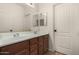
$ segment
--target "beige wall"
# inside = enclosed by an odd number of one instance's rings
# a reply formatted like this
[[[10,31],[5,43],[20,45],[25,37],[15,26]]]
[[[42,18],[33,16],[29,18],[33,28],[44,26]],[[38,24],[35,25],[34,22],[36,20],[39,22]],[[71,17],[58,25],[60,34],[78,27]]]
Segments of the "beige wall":
[[[24,26],[24,30],[28,29],[26,28],[33,30],[34,29],[33,26],[34,21],[33,17],[35,13],[36,15],[38,8],[38,4],[36,4],[35,3],[34,8],[27,6],[25,8],[25,13],[26,17],[25,15],[24,25],[28,25],[26,26]],[[25,23],[26,22],[28,23]]]
[[[50,35],[49,48],[51,51],[54,51],[54,41],[53,28],[53,4],[49,3],[44,3],[42,4],[43,3],[39,4],[39,12],[46,12],[47,13],[47,17],[48,21],[47,19],[48,25],[49,26],[40,27],[40,31],[47,32],[48,31]]]

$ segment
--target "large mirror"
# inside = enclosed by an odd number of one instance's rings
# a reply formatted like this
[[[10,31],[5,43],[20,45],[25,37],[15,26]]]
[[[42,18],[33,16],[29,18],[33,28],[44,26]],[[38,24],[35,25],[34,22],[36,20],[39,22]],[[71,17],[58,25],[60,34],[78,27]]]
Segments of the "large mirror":
[[[15,32],[26,31],[30,31],[33,26],[33,22],[32,24],[33,20],[33,16],[35,12],[36,14],[37,10],[36,5],[33,4],[29,5],[31,4],[19,3],[0,3],[0,33],[5,32],[13,32],[11,31]],[[31,6],[32,5],[34,6]]]

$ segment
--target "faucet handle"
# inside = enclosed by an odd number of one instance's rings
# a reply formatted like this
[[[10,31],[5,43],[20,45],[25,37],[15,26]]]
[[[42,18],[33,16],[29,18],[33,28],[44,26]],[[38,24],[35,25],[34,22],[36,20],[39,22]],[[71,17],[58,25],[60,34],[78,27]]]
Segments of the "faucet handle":
[[[13,32],[12,28],[11,30],[10,28],[10,32]]]

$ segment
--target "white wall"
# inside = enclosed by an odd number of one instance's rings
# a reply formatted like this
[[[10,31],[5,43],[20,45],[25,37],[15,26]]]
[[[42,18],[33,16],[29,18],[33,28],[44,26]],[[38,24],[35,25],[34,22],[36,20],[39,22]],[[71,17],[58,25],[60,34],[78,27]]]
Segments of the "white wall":
[[[44,3],[42,4],[43,3],[39,4],[39,12],[46,12],[47,13],[47,17],[48,21],[47,19],[48,25],[49,26],[41,27],[40,26],[40,31],[45,32],[49,32],[50,36],[49,45],[49,50],[54,51],[54,45],[55,47],[54,42],[53,27],[53,4],[49,3]]]

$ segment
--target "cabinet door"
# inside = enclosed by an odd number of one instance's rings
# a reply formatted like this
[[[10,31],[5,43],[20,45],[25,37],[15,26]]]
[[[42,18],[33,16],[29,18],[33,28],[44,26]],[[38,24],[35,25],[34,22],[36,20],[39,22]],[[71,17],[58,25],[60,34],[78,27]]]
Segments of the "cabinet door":
[[[24,49],[26,50],[21,51],[18,53],[15,54],[17,55],[29,55],[29,53],[28,49]]]
[[[25,55],[26,54],[26,50],[22,50],[24,51],[20,51],[19,53],[16,53],[16,55]]]
[[[27,49],[29,53],[29,41],[24,41],[22,42],[21,42],[14,44],[2,47],[1,48],[1,52],[5,52],[3,53],[7,52],[10,56],[10,54],[14,55],[17,54],[22,51],[26,49]],[[23,54],[25,54],[28,52],[24,51],[27,52]]]
[[[38,53],[38,39],[36,38],[34,38],[30,40],[30,55],[37,55]]]
[[[49,46],[48,42],[49,44],[49,39],[48,41],[49,37],[50,36],[46,35],[44,37],[44,52],[45,54],[48,50],[48,44]]]
[[[31,46],[30,49],[30,55],[38,55],[38,49],[36,44],[35,44]]]
[[[38,46],[39,44],[38,49],[39,55],[42,55],[44,53],[43,48],[43,43],[44,37],[42,36],[39,37]]]

